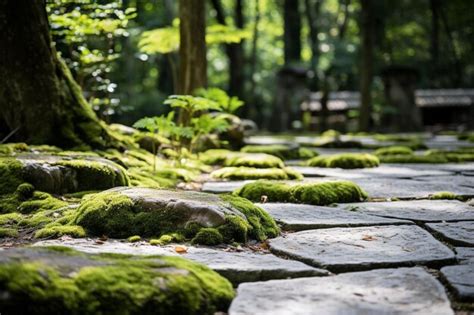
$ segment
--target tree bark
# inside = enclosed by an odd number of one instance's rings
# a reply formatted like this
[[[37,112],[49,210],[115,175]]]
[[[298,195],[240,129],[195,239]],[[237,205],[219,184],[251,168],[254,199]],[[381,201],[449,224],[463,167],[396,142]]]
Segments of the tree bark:
[[[431,56],[433,68],[437,68],[439,60],[439,19],[440,21],[439,14],[439,0],[430,0],[431,18],[432,22],[431,35]]]
[[[314,74],[310,82],[310,90],[315,91],[318,89],[319,82],[318,81],[318,70],[320,51],[319,52],[318,27],[318,22],[322,0],[310,1],[312,0],[305,0],[305,7],[306,17],[308,22],[309,28],[309,33],[310,45],[312,54],[310,62],[310,67]]]
[[[285,65],[291,65],[289,64],[299,63],[301,60],[301,21],[299,9],[299,0],[284,0],[284,53]]]
[[[110,145],[113,141],[104,123],[100,121],[84,98],[81,91],[64,62],[58,57],[51,40],[45,2],[37,0],[0,1],[0,41],[2,45],[0,52],[0,128],[0,132],[7,133],[17,130],[9,140],[14,141],[23,141],[33,144],[50,144],[62,147],[71,147],[87,145],[94,147],[104,147]]]
[[[373,0],[361,0],[361,21],[360,25],[361,33],[361,54],[360,79],[360,91],[361,97],[360,102],[359,125],[359,131],[368,131],[372,125],[370,120],[372,105],[371,92],[371,88],[373,76],[374,42],[374,20],[375,22],[373,6]]]
[[[191,94],[196,88],[206,87],[207,83],[207,62],[206,53],[205,30],[205,0],[179,0],[179,6],[180,28],[179,71],[178,94]]]
[[[230,95],[242,98],[244,97],[243,85],[244,81],[244,75],[243,71],[244,63],[243,40],[239,43],[225,44],[226,51],[229,61],[229,78],[228,91]],[[243,0],[236,0],[235,3],[234,16],[235,26],[241,29],[244,27],[243,6]],[[219,24],[227,25],[223,8],[220,0],[210,0],[216,12],[216,19]]]

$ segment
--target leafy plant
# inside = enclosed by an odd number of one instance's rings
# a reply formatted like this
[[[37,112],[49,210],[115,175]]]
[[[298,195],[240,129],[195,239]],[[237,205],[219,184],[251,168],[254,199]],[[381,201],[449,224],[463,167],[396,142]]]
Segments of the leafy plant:
[[[237,97],[230,97],[224,90],[217,88],[212,87],[207,89],[201,88],[197,90],[195,94],[218,103],[222,111],[226,112],[231,114],[236,112],[240,107],[244,105],[244,102]]]

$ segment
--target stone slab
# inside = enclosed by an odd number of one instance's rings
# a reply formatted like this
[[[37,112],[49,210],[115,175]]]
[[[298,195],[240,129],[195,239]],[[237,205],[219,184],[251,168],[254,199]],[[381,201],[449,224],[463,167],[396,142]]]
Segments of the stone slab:
[[[418,170],[401,166],[382,165],[374,168],[347,170],[338,168],[326,168],[302,166],[298,166],[292,167],[307,177],[333,177],[342,179],[365,178],[414,178],[419,177],[442,176],[447,176],[453,174],[450,172],[432,169],[426,170]]]
[[[258,205],[269,213],[277,222],[281,223],[284,229],[296,231],[332,227],[353,227],[379,225],[410,224],[413,222],[405,220],[385,218],[379,217],[342,209],[337,207],[317,206],[300,204],[286,203],[263,203]]]
[[[403,167],[412,169],[417,170],[434,170],[451,172],[456,173],[474,172],[474,162],[468,162],[466,163],[455,163],[437,164],[403,163],[385,164],[390,166],[399,167]]]
[[[450,176],[438,176],[424,177],[416,178],[414,179],[418,180],[431,183],[440,185],[444,185],[444,183],[450,183],[450,185],[454,185],[463,186],[471,188],[474,188],[474,177],[470,176],[458,175],[452,175]]]
[[[252,180],[248,180],[246,181],[215,181],[205,182],[202,186],[201,191],[209,193],[229,193],[235,190],[236,189],[241,187],[248,183],[253,182]]]
[[[420,222],[458,221],[465,221],[474,220],[474,207],[468,205],[457,200],[411,200],[409,201],[379,202],[372,202],[354,203],[339,205],[345,209],[355,209],[359,212],[371,215],[410,220]]]
[[[421,264],[431,266],[438,266],[455,261],[453,252],[423,229],[413,225],[401,225],[397,226],[381,226],[350,228],[336,228],[302,231],[269,240],[271,252],[281,255],[285,255],[317,267],[321,267],[334,272],[342,272],[392,267],[411,266]]]
[[[474,221],[464,221],[462,222],[450,222],[434,223],[430,223],[426,224],[430,229],[436,232],[446,240],[451,243],[455,245],[466,246],[474,246]]]
[[[468,302],[474,302],[474,264],[469,264],[467,265],[449,266],[441,268],[441,273],[442,275],[454,292],[457,298],[460,300]]]
[[[251,315],[255,314],[264,315],[309,315],[313,314],[324,315],[339,315],[343,314],[358,315],[374,314],[383,315],[416,314],[445,315],[454,314],[444,289],[442,285],[431,275],[421,268],[411,268],[387,269],[342,274],[328,278],[306,278],[287,280],[274,280],[265,282],[249,283],[242,284],[238,287],[237,296],[233,301],[229,310],[229,315]]]
[[[474,188],[456,185],[456,183],[446,182],[425,182],[411,179],[381,178],[378,177],[374,178],[350,179],[356,183],[368,193],[370,198],[394,198],[394,197],[402,199],[417,198],[426,198],[435,193],[443,191],[449,191],[458,195],[470,197],[474,195]]]
[[[455,249],[456,255],[456,259],[462,264],[474,264],[474,248],[472,247],[456,247]]]
[[[72,239],[70,240],[56,240],[42,241],[35,244],[35,246],[65,246],[70,247],[76,250],[88,253],[110,253],[140,255],[155,255],[180,256],[206,265],[228,279],[235,285],[244,282],[315,276],[326,276],[331,274],[328,271],[310,266],[298,261],[285,259],[276,256],[268,253],[256,253],[249,250],[239,251],[241,252],[230,251],[225,248],[215,249],[189,246],[186,253],[180,254],[176,253],[174,245],[162,246],[153,246],[144,242],[132,243],[121,242],[116,240],[109,240],[100,245],[91,239]]]

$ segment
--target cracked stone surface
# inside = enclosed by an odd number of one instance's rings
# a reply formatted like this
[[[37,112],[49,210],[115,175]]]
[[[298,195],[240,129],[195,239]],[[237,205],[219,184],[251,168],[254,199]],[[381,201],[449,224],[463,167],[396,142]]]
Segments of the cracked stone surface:
[[[467,246],[474,246],[474,221],[465,221],[461,222],[457,222],[429,223],[426,225],[431,229],[438,233],[445,239],[449,242],[456,245]]]
[[[355,209],[359,212],[371,215],[425,222],[456,221],[463,221],[474,220],[474,207],[457,200],[411,200],[409,201],[381,202],[369,202],[342,204],[339,206],[345,209]]]
[[[303,231],[290,234],[270,240],[270,249],[275,253],[293,258],[317,267],[321,267],[334,272],[341,272],[372,269],[377,268],[407,266],[422,264],[432,266],[437,266],[453,262],[455,257],[453,252],[423,229],[413,225],[400,225],[398,226],[380,226],[349,228],[335,228]]]
[[[458,299],[464,301],[474,301],[474,264],[466,264],[468,265],[449,266],[441,268],[441,273],[444,278],[449,284]]]
[[[256,253],[249,251],[234,252],[221,249],[215,249],[200,247],[187,247],[187,252],[182,254],[177,254],[173,245],[165,246],[153,246],[143,242],[135,243],[127,243],[114,240],[109,240],[99,246],[94,240],[76,239],[62,241],[54,240],[37,242],[34,246],[65,246],[73,248],[79,251],[90,253],[110,253],[140,255],[163,255],[180,256],[206,265],[228,279],[235,285],[244,282],[260,281],[265,280],[317,276],[326,276],[331,274],[328,271],[310,266],[298,261],[284,259],[271,254]]]
[[[455,249],[456,253],[456,257],[458,261],[462,264],[474,264],[474,247],[456,247]]]
[[[474,187],[474,177],[470,176],[458,175],[452,175],[450,176],[440,176],[424,177],[416,178],[416,180],[432,183],[437,184],[442,184],[448,182],[451,184],[472,188]]]
[[[387,178],[407,178],[439,176],[446,176],[452,174],[451,172],[430,169],[428,170],[418,170],[401,166],[382,165],[374,168],[347,170],[337,168],[302,167],[295,166],[293,168],[308,177],[319,177],[323,176],[328,177],[337,177],[342,179],[365,178],[375,177],[380,178],[384,177]]]
[[[242,284],[238,287],[237,296],[232,303],[228,315],[281,315],[292,314],[296,315],[317,314],[333,315],[348,314],[355,315],[378,314],[414,314],[447,315],[454,314],[450,307],[450,303],[443,287],[434,277],[421,268],[411,268],[385,269],[362,272],[347,273],[327,278],[306,278],[287,280],[274,280],[265,282],[249,283]]]
[[[379,217],[342,209],[342,207],[329,207],[287,203],[264,203],[258,205],[269,213],[277,222],[281,223],[284,229],[296,231],[332,227],[351,227],[377,225],[410,224],[413,223],[406,220],[394,219]]]
[[[378,178],[360,178],[351,179],[368,193],[371,198],[425,198],[435,193],[443,191],[449,191],[462,196],[474,196],[474,188],[464,186],[460,186],[454,183],[448,181],[440,182],[425,182],[412,179]]]
[[[223,181],[219,181],[205,182],[203,185],[201,190],[204,192],[211,193],[228,193],[234,191],[234,190],[243,186],[248,183],[253,182],[252,180],[247,180],[249,181],[229,181],[227,182]]]

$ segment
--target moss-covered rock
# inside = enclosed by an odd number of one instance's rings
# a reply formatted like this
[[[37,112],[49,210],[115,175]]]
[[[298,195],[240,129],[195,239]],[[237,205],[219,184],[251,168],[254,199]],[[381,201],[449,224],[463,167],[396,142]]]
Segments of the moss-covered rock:
[[[451,192],[447,191],[441,191],[443,192],[438,192],[433,194],[429,196],[429,199],[434,200],[459,200],[463,199],[459,196]]]
[[[16,228],[8,227],[0,227],[0,238],[13,238],[18,237],[19,233],[17,229]]]
[[[304,177],[300,173],[290,168],[263,168],[241,167],[224,167],[211,173],[212,178],[235,180],[248,179],[271,179],[276,180],[295,179],[300,180]]]
[[[218,229],[214,228],[203,228],[199,230],[199,231],[191,241],[192,244],[208,245],[211,246],[222,244],[224,240],[222,235],[221,234]]]
[[[404,146],[389,146],[391,147],[386,147],[380,148],[374,151],[374,154],[378,156],[395,155],[409,155],[413,154],[413,150],[411,148]]]
[[[329,205],[333,203],[341,203],[358,202],[366,199],[367,195],[359,186],[352,182],[348,181],[340,181],[317,183],[311,183],[292,185],[280,182],[262,181],[258,181],[247,184],[233,192],[233,194],[246,198],[253,201],[262,201],[262,196],[266,196],[267,201],[272,202],[291,202],[318,205]]]
[[[224,162],[224,166],[243,167],[266,168],[283,168],[284,164],[282,160],[275,156],[267,154],[261,153],[246,153],[242,154],[236,153],[228,156]]]
[[[435,164],[448,163],[449,161],[447,158],[441,155],[417,155],[411,154],[413,155],[394,155],[380,156],[380,163],[404,163],[431,164],[429,163]]]
[[[318,167],[335,168],[352,169],[361,168],[368,168],[375,167],[379,166],[380,162],[378,157],[370,154],[362,153],[345,153],[343,154],[339,154],[324,156],[318,156],[311,159],[307,161],[307,165],[312,166]]]
[[[85,254],[62,248],[25,248],[6,251],[0,259],[0,290],[2,294],[2,311],[6,314],[184,314],[212,314],[226,311],[234,295],[231,284],[225,279],[205,266],[177,257],[169,257],[157,256],[132,258],[128,255],[108,254],[97,255]]]
[[[26,182],[33,184],[38,190],[53,193],[64,193],[88,190],[93,190],[106,189],[117,186],[125,186],[129,185],[129,180],[128,176],[123,168],[115,163],[108,160],[90,156],[80,156],[79,158],[70,155],[64,156],[42,155],[17,155],[16,157],[0,158],[0,175],[2,179],[2,183],[0,183],[0,195],[13,192],[19,184]]]
[[[253,238],[260,240],[276,236],[273,230],[277,226],[266,212],[247,201],[240,198],[221,196],[189,191],[160,190],[143,188],[117,188],[104,192],[86,196],[72,219],[71,224],[80,225],[91,235],[106,235],[112,237],[125,238],[131,235],[139,235],[143,237],[157,237],[168,234],[179,233],[191,239],[204,228],[217,228],[225,241],[237,240],[244,241],[248,238]]]
[[[276,156],[283,160],[290,159],[308,159],[318,155],[318,153],[314,150],[306,147],[300,148],[297,146],[290,146],[279,144],[272,145],[250,145],[244,146],[241,150],[241,152],[252,153],[263,153],[272,155]]]
[[[83,228],[79,226],[71,225],[53,225],[51,226],[47,226],[36,231],[34,237],[37,238],[57,238],[66,235],[76,238],[81,238],[87,236]]]

